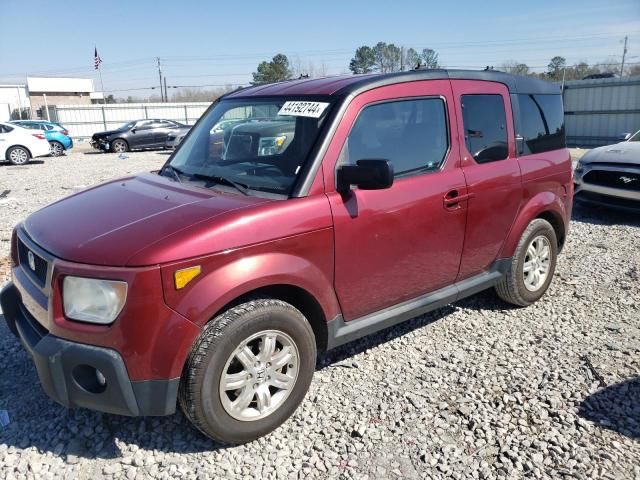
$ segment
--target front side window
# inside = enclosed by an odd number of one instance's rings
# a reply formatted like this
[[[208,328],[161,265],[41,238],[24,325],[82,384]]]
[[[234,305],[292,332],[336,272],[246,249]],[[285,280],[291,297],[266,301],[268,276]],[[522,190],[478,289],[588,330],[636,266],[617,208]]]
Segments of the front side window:
[[[508,142],[504,101],[502,95],[490,94],[474,94],[461,96],[465,141],[467,149],[477,163],[486,163],[506,159],[508,155]]]
[[[183,181],[199,182],[204,187],[238,185],[249,194],[267,196],[289,196],[299,175],[318,137],[320,130],[326,120],[331,106],[328,100],[317,102],[285,97],[273,97],[264,99],[230,99],[221,101],[194,126],[190,135],[180,146],[170,161],[170,166],[181,176]]]
[[[539,153],[560,149],[566,147],[564,124],[564,116],[561,95],[540,95],[518,94],[519,110],[519,117],[518,133],[523,140],[519,148],[519,154],[524,155]]]
[[[393,101],[368,106],[362,110],[351,130],[341,153],[340,164],[355,164],[358,160],[369,159],[387,159],[393,167],[395,178],[417,173],[438,170],[444,161],[449,145],[445,102],[440,98],[424,98],[422,99]]]

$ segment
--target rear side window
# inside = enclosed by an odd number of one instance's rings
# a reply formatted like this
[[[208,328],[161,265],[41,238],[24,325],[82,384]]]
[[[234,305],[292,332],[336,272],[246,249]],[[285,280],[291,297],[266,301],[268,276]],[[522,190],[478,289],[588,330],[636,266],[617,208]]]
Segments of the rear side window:
[[[356,121],[349,135],[342,152],[340,164],[354,164],[361,159],[386,159],[393,165],[395,177],[439,169],[445,158],[449,146],[445,102],[440,98],[425,98],[413,100],[401,100],[371,105],[363,109]]]
[[[472,95],[462,95],[461,99],[462,103],[463,119],[466,147],[477,163],[486,163],[506,159],[508,155],[508,148],[505,107],[502,95],[492,94],[477,94]]]
[[[538,153],[565,148],[566,144],[564,125],[564,113],[560,95],[540,95],[518,94],[519,110],[519,125],[517,125],[518,135],[524,139],[519,145],[519,155],[525,155]]]

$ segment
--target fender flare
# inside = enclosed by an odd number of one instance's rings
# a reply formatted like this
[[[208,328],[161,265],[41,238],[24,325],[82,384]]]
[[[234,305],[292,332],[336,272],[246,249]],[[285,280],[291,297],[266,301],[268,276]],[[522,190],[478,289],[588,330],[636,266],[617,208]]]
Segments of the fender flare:
[[[332,278],[323,273],[321,269],[306,259],[289,253],[262,253],[254,255],[239,257],[208,272],[203,277],[198,279],[191,288],[187,287],[184,292],[176,292],[173,283],[173,272],[175,268],[162,268],[165,300],[170,307],[200,327],[204,326],[224,308],[239,298],[259,289],[270,287],[293,287],[304,291],[317,302],[327,321],[340,313],[338,301],[333,289]]]
[[[542,217],[548,217],[548,219],[552,219],[551,223],[558,236],[559,247],[561,247],[568,225],[564,219],[568,217],[563,200],[552,192],[540,192],[534,196],[520,209],[514,222],[504,243],[498,258],[509,258],[513,256],[516,248],[524,231],[532,220]]]

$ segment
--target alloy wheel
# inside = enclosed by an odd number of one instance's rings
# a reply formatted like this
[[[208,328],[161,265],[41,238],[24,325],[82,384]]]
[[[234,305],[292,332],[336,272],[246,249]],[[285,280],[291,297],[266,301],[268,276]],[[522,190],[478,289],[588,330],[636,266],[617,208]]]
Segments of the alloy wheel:
[[[551,246],[547,237],[543,235],[539,235],[532,240],[527,248],[523,266],[523,277],[525,288],[530,291],[534,292],[541,288],[546,281],[549,273],[551,262]]]
[[[21,148],[15,148],[11,150],[9,155],[9,159],[13,164],[18,165],[24,164],[28,161],[29,157],[28,153],[25,149]]]
[[[63,148],[61,144],[57,142],[54,142],[50,144],[50,150],[52,155],[56,157],[62,155],[63,151]]]
[[[253,421],[264,418],[278,409],[285,401],[292,391],[297,379],[299,367],[299,353],[296,345],[290,336],[279,330],[265,330],[252,335],[240,343],[228,359],[223,370],[219,390],[221,403],[228,414],[239,421]]]

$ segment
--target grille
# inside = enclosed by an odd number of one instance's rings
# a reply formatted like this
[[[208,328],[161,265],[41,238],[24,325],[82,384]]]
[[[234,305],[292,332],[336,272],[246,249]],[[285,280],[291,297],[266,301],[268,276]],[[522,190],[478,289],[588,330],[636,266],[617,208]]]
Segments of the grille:
[[[29,248],[18,238],[18,246],[19,262],[23,270],[42,287],[44,287],[46,283],[48,265],[46,260],[36,254],[35,252],[31,251],[33,257],[35,269],[32,269],[29,260]]]
[[[598,170],[594,170],[587,173],[584,177],[584,181],[591,184],[633,191],[640,191],[640,173],[634,173],[610,171]]]

